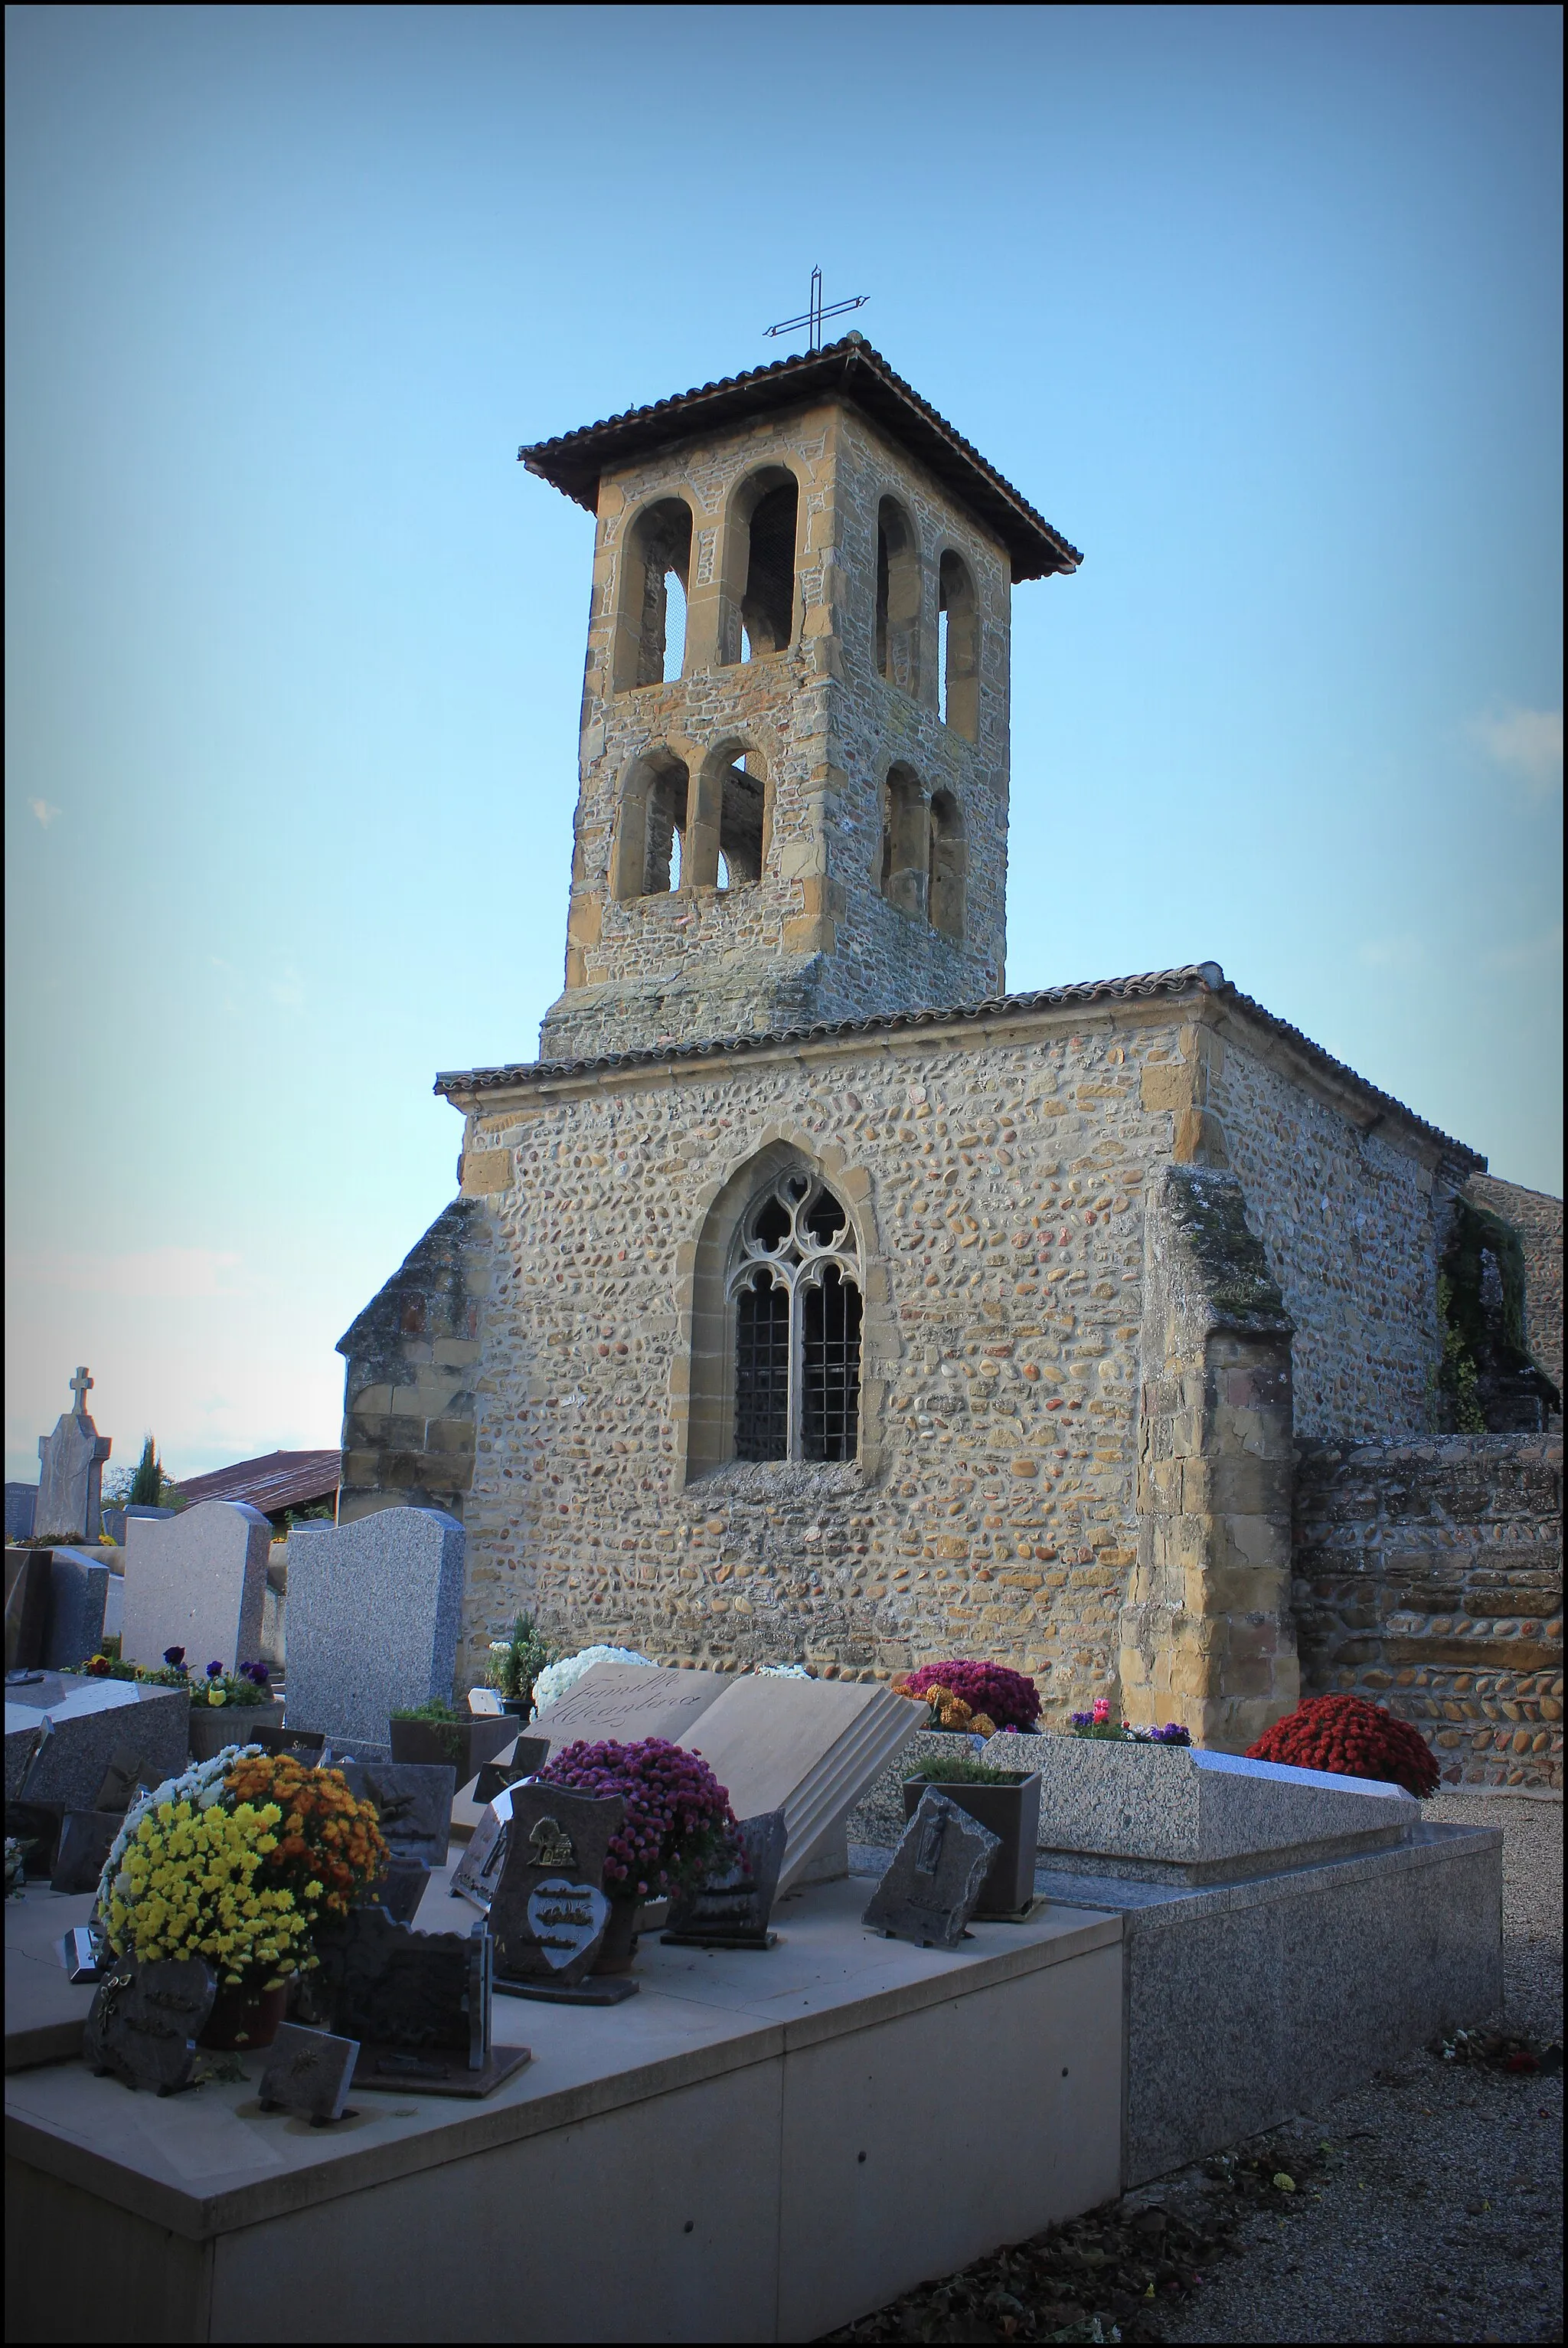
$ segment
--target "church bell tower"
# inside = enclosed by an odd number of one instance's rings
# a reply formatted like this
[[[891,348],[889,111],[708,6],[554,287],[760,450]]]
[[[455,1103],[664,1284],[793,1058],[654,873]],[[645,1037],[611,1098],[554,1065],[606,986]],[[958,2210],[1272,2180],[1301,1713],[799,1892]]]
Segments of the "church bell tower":
[[[1004,989],[1011,585],[1076,568],[1081,557],[856,334],[836,344],[520,450],[525,465],[596,514],[596,544],[584,688],[565,988],[541,1025],[541,1058],[571,1059],[983,1000]]]

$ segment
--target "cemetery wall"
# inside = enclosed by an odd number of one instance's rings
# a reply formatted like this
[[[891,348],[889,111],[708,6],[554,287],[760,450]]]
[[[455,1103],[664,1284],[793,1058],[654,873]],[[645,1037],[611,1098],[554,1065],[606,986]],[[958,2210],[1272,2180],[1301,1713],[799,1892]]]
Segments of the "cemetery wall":
[[[1433,1741],[1449,1782],[1556,1787],[1562,1786],[1562,1435],[1454,1436],[1383,1444],[1298,1444],[1294,1496],[1294,1601],[1305,1694],[1351,1691],[1389,1705]]]
[[[594,1072],[525,1071],[500,1095],[443,1085],[470,1114],[463,1165],[464,1194],[495,1236],[490,1280],[453,1435],[415,1409],[394,1425],[392,1374],[371,1380],[350,1332],[344,1513],[408,1496],[409,1459],[473,1442],[472,1488],[441,1499],[466,1519],[470,1560],[461,1669],[478,1670],[484,1643],[525,1602],[563,1634],[628,1642],[654,1655],[732,1662],[805,1655],[824,1669],[880,1674],[944,1651],[985,1650],[1037,1673],[1054,1716],[1117,1682],[1118,1626],[1135,1552],[1144,1185],[1153,1168],[1250,1152],[1269,1269],[1326,1344],[1337,1314],[1350,1338],[1417,1303],[1414,1281],[1391,1279],[1365,1306],[1346,1264],[1266,1192],[1274,1143],[1253,1145],[1244,1122],[1251,1093],[1232,1078],[1225,1128],[1195,1095],[1214,1053],[1193,998],[1112,1000],[968,1019],[961,1029],[897,1027],[685,1063],[631,1059]],[[704,1471],[691,1378],[692,1291],[706,1223],[721,1192],[766,1153],[794,1153],[839,1188],[861,1234],[867,1305],[860,1459],[835,1467],[733,1464]],[[1342,1213],[1391,1219],[1397,1183],[1347,1141],[1335,1171]],[[1389,1340],[1365,1344],[1350,1394],[1372,1387]],[[376,1300],[379,1359],[388,1365],[392,1305]],[[1323,1097],[1301,1086],[1297,1114],[1316,1118]],[[1425,1226],[1406,1242],[1410,1262],[1424,1261]],[[1390,1118],[1384,1148],[1397,1156],[1403,1129]],[[1413,1357],[1421,1326],[1397,1336]]]
[[[1526,1339],[1532,1356],[1562,1394],[1563,1383],[1563,1200],[1488,1176],[1473,1176],[1466,1186],[1466,1195],[1477,1205],[1502,1217],[1519,1234],[1524,1256]]]

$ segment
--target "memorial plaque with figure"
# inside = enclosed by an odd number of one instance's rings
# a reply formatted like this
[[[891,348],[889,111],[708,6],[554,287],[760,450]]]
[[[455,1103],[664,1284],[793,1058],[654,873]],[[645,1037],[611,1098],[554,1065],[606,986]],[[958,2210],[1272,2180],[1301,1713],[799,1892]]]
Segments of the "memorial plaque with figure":
[[[280,2024],[269,2053],[258,2092],[261,2110],[285,2109],[307,2118],[314,2125],[326,2125],[347,2116],[347,2096],[362,2048],[355,2040],[284,2022]]]
[[[664,1941],[678,1945],[766,1949],[776,1945],[778,1936],[768,1927],[787,1839],[784,1812],[774,1810],[740,1822],[740,1849],[725,1855],[701,1881],[672,1894]]]
[[[487,1807],[449,1880],[451,1895],[467,1900],[484,1913],[488,1915],[504,1861],[510,1818],[500,1817],[493,1807]]]
[[[490,1926],[496,1941],[497,1985],[510,1993],[597,2003],[613,2003],[635,1992],[636,1984],[619,1978],[588,1984],[611,1915],[611,1900],[604,1888],[604,1868],[610,1840],[621,1823],[625,1805],[618,1798],[601,1800],[537,1782],[511,1789],[505,1855],[490,1906]]]
[[[98,2075],[113,2075],[132,2088],[147,2088],[166,2096],[191,2084],[198,2038],[210,2013],[217,1989],[217,1975],[203,1959],[161,1960],[140,1966],[132,1955],[118,1959],[100,1977],[84,2032],[83,2057]]]
[[[863,1923],[888,1936],[947,1951],[955,1950],[964,1938],[1001,1840],[934,1787],[927,1788],[864,1914]]]
[[[393,1856],[400,1859],[420,1859],[435,1868],[444,1864],[447,1856],[456,1772],[451,1765],[345,1761],[339,1766],[355,1799],[371,1801],[376,1811],[379,1827]]]

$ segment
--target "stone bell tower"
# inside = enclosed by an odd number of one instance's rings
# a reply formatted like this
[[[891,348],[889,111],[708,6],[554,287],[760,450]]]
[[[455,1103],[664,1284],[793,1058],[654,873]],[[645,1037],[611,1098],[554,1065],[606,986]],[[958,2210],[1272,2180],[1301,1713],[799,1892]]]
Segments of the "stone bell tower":
[[[1081,558],[856,334],[836,344],[523,449],[523,463],[596,514],[597,535],[584,690],[565,989],[541,1025],[541,1058],[565,1059],[983,1000],[1004,989],[1010,608],[1013,582],[1074,571]]]

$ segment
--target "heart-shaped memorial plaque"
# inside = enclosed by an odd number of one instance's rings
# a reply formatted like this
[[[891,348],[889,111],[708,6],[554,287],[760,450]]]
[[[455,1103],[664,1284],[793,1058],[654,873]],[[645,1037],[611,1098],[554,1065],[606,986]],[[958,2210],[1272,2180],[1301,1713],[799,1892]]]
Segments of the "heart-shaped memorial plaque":
[[[528,1895],[527,1912],[538,1951],[553,1971],[560,1971],[590,1950],[602,1936],[610,1913],[610,1901],[604,1892],[592,1885],[551,1876],[537,1882]]]

